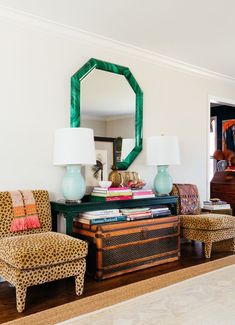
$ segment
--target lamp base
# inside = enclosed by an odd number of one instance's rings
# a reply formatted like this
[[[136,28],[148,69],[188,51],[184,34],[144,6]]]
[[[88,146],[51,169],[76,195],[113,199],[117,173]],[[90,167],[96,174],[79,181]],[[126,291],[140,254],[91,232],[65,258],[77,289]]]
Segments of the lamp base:
[[[173,186],[173,181],[171,176],[169,175],[168,170],[168,166],[166,165],[160,165],[162,166],[158,166],[158,172],[154,180],[154,188],[158,196],[168,195],[171,191]]]
[[[81,203],[81,200],[68,200],[66,199],[64,200],[66,204],[72,204],[77,203]]]
[[[85,182],[83,177],[81,174],[81,165],[72,165],[66,167],[66,172],[63,179],[62,184],[62,193],[64,197],[66,202],[73,203],[79,203],[85,194]]]

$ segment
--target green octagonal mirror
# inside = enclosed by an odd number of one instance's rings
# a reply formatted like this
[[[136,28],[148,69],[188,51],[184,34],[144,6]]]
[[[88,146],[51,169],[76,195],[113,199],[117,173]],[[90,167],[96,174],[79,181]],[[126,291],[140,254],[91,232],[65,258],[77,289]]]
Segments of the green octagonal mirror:
[[[92,58],[80,68],[71,78],[71,127],[89,127],[94,129],[95,140],[97,149],[106,150],[108,154],[107,163],[110,167],[114,164],[118,170],[126,170],[138,155],[142,149],[143,101],[143,93],[141,89],[129,68],[111,63]]]

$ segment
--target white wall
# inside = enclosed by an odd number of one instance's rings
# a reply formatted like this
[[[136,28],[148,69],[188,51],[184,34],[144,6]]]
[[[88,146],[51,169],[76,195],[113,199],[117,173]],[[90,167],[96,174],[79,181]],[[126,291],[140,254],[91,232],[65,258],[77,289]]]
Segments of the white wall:
[[[171,167],[171,172],[176,182],[195,182],[199,187],[202,198],[206,196],[207,138],[208,99],[209,94],[220,97],[235,99],[235,87],[232,83],[220,80],[207,79],[196,74],[185,72],[165,66],[133,54],[116,46],[102,45],[98,41],[91,41],[68,34],[64,34],[44,28],[0,18],[0,38],[1,42],[0,59],[0,167],[0,190],[6,190],[24,188],[44,188],[50,191],[52,198],[59,197],[60,193],[59,187],[63,172],[63,168],[52,166],[53,135],[56,128],[69,126],[70,110],[70,77],[91,57],[102,59],[122,65],[129,66],[144,92],[144,136],[158,134],[175,135],[179,136],[182,162],[180,166]],[[155,173],[155,168],[144,166],[144,151],[129,169],[139,171],[144,179],[151,185]]]
[[[115,137],[130,138],[134,138],[135,136],[135,117],[127,117],[125,118],[121,118],[111,119],[106,122],[106,127],[107,129],[106,134],[110,137]]]
[[[88,118],[82,119],[81,117],[80,125],[81,127],[92,128],[94,131],[94,135],[96,136],[105,137],[106,135],[106,121],[104,120],[97,120]]]

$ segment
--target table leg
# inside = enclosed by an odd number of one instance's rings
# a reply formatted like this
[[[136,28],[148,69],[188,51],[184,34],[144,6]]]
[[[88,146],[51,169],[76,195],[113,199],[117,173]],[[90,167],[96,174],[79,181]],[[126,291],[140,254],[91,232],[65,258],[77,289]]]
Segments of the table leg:
[[[73,220],[74,216],[69,214],[65,214],[64,212],[64,216],[66,220],[66,234],[72,236],[73,234]]]
[[[57,232],[57,212],[53,210],[51,211],[52,217],[52,231]]]

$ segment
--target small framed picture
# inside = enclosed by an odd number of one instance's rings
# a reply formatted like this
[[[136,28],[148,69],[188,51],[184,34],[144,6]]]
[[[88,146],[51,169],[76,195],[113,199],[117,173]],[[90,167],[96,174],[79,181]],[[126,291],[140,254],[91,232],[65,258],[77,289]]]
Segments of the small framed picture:
[[[99,181],[103,180],[107,180],[108,174],[107,168],[108,160],[108,155],[107,150],[102,150],[96,149],[96,164],[94,165],[86,166],[85,169],[85,173],[86,185],[89,187],[99,186]]]

